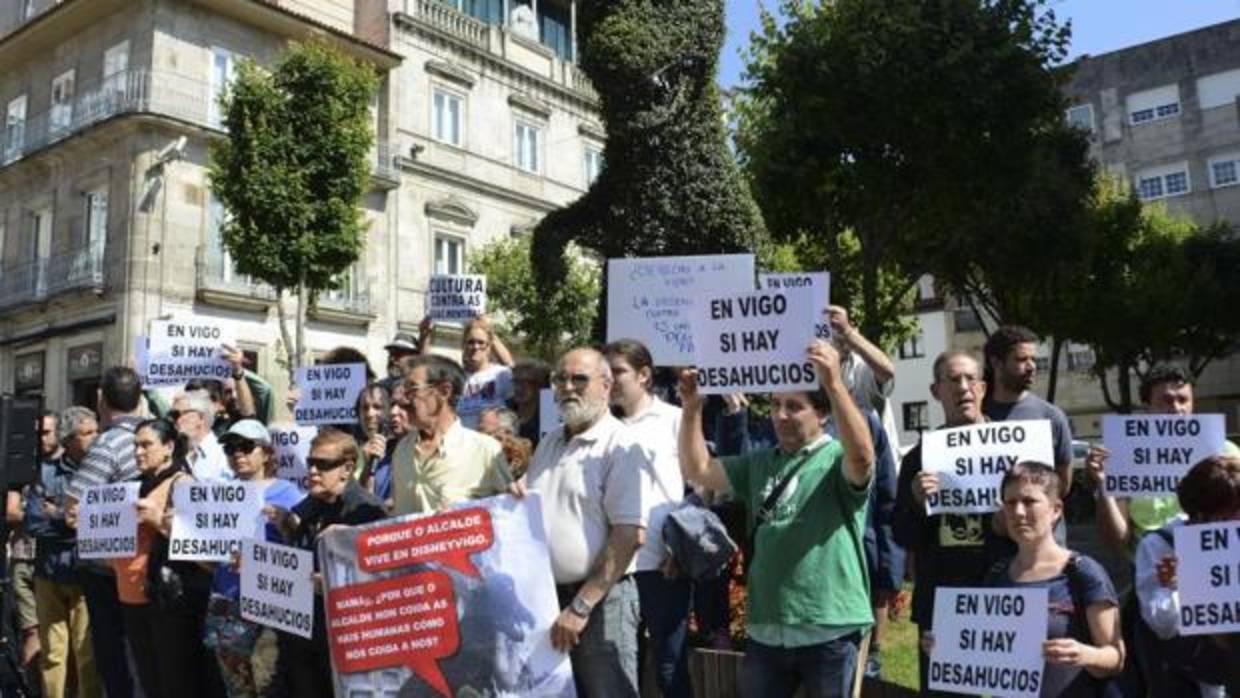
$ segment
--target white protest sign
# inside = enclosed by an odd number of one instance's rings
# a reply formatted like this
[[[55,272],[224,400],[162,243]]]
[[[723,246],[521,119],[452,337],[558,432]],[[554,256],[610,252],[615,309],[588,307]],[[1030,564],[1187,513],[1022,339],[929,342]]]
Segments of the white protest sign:
[[[224,380],[232,376],[232,366],[220,356],[220,349],[223,344],[235,345],[235,337],[229,328],[215,320],[193,316],[151,321],[148,345],[146,349],[145,376],[147,385],[181,385],[193,379],[207,379]]]
[[[169,560],[230,561],[232,553],[239,551],[241,539],[252,537],[262,529],[261,510],[263,506],[262,485],[254,482],[198,482],[182,480],[174,484],[172,500],[174,509],[169,547]]]
[[[540,389],[539,398],[539,420],[540,438],[545,436],[552,431],[561,426],[562,422],[554,394],[554,390],[550,388]]]
[[[1032,461],[1048,464],[1054,464],[1053,434],[1049,420],[993,422],[926,432],[922,437],[923,471],[938,473],[938,491],[926,495],[927,514],[956,513],[988,513],[1000,509],[1002,497],[999,487],[1006,472],[1019,462]]]
[[[1198,414],[1194,415],[1104,415],[1102,427],[1103,442],[1109,453],[1105,468],[1104,491],[1109,496],[1140,497],[1174,496],[1180,480],[1194,464],[1206,457],[1222,453],[1226,443],[1225,419],[1222,414]]]
[[[427,296],[427,313],[434,321],[464,321],[480,316],[486,312],[486,275],[431,275],[429,282]]]
[[[934,644],[930,657],[928,679],[929,689],[965,694],[1036,698],[1040,693],[1044,663],[1042,645],[1046,639],[1048,623],[1048,593],[1046,588],[960,588],[940,587],[935,590],[933,621]]]
[[[695,352],[690,316],[697,299],[708,295],[726,293],[752,288],[754,283],[753,254],[608,259],[608,341],[626,338],[642,342],[650,351],[657,366],[681,366],[693,363]]]
[[[318,432],[318,428],[314,426],[285,425],[272,425],[269,430],[274,449],[274,456],[277,462],[276,477],[290,481],[304,491],[308,489],[308,472],[307,461],[311,442]]]
[[[297,368],[296,383],[300,388],[300,397],[294,409],[295,422],[300,425],[319,425],[350,424],[358,422],[356,402],[366,383],[366,368],[363,363],[349,364],[327,364]]]
[[[127,482],[90,487],[83,490],[79,506],[77,533],[77,549],[79,557],[86,559],[110,559],[131,557],[137,554],[137,537],[138,523],[136,505],[138,500],[139,482]]]
[[[763,290],[778,290],[790,288],[806,287],[812,290],[814,301],[814,337],[825,340],[830,339],[831,329],[828,317],[830,286],[830,272],[801,272],[799,273],[767,273],[758,275],[758,289]]]
[[[813,365],[805,355],[814,337],[812,317],[814,302],[812,288],[800,287],[771,291],[702,295],[692,314],[699,387],[703,394],[724,394],[742,392],[802,391],[814,389],[819,384]]]
[[[1174,541],[1180,609],[1180,634],[1185,635],[1240,633],[1240,522],[1234,521],[1182,526],[1174,528]]]
[[[243,619],[265,626],[307,638],[312,638],[313,616],[313,556],[312,552],[277,544],[245,539],[241,544],[239,608]]]

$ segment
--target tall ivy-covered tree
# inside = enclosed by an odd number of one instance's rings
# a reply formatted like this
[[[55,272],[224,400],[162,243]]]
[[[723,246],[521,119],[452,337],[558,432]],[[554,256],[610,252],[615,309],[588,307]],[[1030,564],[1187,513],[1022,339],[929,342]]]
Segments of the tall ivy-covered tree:
[[[1057,23],[1047,0],[845,0],[812,2],[781,0],[778,18],[767,14],[751,45],[745,85],[739,95],[737,141],[745,169],[768,224],[777,240],[805,235],[818,243],[828,266],[841,259],[844,235],[856,236],[859,304],[867,336],[881,340],[909,299],[914,283],[926,272],[959,291],[989,262],[986,247],[1009,230],[1030,228],[1053,218],[1046,210],[1083,206],[1089,192],[1090,167],[1080,146],[1073,161],[1071,145],[1084,139],[1063,124],[1063,71],[1053,68],[1065,55],[1070,29]],[[882,278],[901,281],[906,292],[884,292]],[[1027,250],[1032,255],[1049,248],[1044,245]]]
[[[269,71],[248,60],[239,64],[237,77],[221,101],[228,138],[211,147],[210,185],[229,213],[220,233],[238,271],[274,287],[278,295],[277,309],[281,334],[288,353],[290,374],[304,361],[306,312],[318,293],[335,288],[363,250],[365,225],[359,206],[368,186],[369,170],[368,155],[373,143],[369,106],[379,81],[374,71],[320,42],[289,45]],[[286,290],[296,295],[295,338],[291,337],[283,302]]]
[[[602,117],[607,133],[602,171],[587,193],[572,205],[547,215],[535,231],[531,257],[541,289],[552,289],[564,276],[566,246],[572,241],[604,258],[753,251],[765,239],[765,227],[729,149],[716,80],[718,59],[724,36],[723,0],[592,0],[579,4],[580,66],[600,94]]]

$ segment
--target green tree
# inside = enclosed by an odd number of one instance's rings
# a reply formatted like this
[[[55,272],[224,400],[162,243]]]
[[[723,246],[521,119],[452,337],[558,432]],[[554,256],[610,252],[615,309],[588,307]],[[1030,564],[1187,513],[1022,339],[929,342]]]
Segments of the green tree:
[[[368,153],[373,143],[369,106],[379,82],[373,70],[320,43],[292,44],[278,59],[270,72],[250,61],[240,63],[236,79],[221,101],[228,138],[211,146],[210,184],[230,215],[220,231],[238,271],[275,287],[280,330],[288,354],[290,375],[304,360],[306,311],[319,292],[335,288],[363,250],[365,225],[359,207],[369,183]],[[296,294],[295,341],[291,338],[282,301],[286,290]]]
[[[560,282],[548,289],[540,290],[535,280],[530,254],[531,240],[529,236],[494,241],[470,256],[471,270],[487,276],[489,309],[506,335],[518,338],[524,350],[549,361],[553,360],[569,347],[590,343],[600,289],[599,268],[597,264],[585,258],[575,246],[570,246],[565,255],[565,270]]]
[[[734,252],[757,249],[765,235],[764,225],[727,144],[719,93],[715,80],[724,34],[723,0],[616,0],[579,4],[580,66],[599,92],[607,138],[602,171],[590,190],[572,205],[548,214],[535,231],[532,252],[537,281],[543,292],[554,288],[564,276],[565,248],[572,241],[604,258]]]
[[[1063,125],[1061,87],[1068,74],[1053,67],[1065,56],[1070,29],[1057,23],[1045,0],[839,0],[817,3],[783,0],[778,6],[780,17],[765,14],[761,31],[752,36],[745,85],[737,97],[737,143],[743,165],[774,237],[786,240],[804,236],[815,243],[843,289],[856,288],[851,304],[864,318],[863,333],[881,343],[901,328],[893,319],[906,311],[916,280],[928,272],[952,290],[965,291],[974,279],[986,280],[987,248],[1009,230],[1028,230],[1050,210],[1085,205],[1091,172],[1082,135]],[[1002,320],[1018,320],[1023,307],[1008,308],[1004,296],[994,296]],[[845,263],[853,239],[856,262]],[[1041,243],[1017,258],[1049,248]]]

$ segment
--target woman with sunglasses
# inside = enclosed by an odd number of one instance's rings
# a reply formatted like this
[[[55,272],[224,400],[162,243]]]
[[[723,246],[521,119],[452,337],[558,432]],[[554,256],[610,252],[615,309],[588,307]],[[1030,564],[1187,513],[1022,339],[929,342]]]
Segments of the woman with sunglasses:
[[[229,698],[256,698],[260,693],[254,669],[256,664],[270,667],[275,665],[275,647],[273,643],[259,644],[262,627],[241,619],[239,606],[240,588],[239,574],[233,565],[220,565],[215,568],[205,626],[204,644],[214,650]],[[268,429],[257,420],[248,419],[235,422],[220,439],[234,477],[239,481],[257,483],[263,487],[264,512],[270,521],[278,520],[304,498],[304,493],[293,483],[275,477],[277,462]],[[261,534],[265,541],[284,543],[276,524],[267,522]]]
[[[210,669],[209,658],[201,642],[210,579],[208,571],[195,563],[168,561],[168,539],[171,527],[171,494],[176,481],[192,480],[185,457],[188,446],[186,439],[169,419],[145,420],[136,426],[134,434],[135,461],[140,473],[139,499],[136,506],[139,523],[137,553],[132,558],[113,560],[126,633],[143,691],[148,698],[205,698],[219,695],[219,676]]]
[[[465,428],[476,429],[481,412],[488,407],[505,407],[513,395],[512,356],[486,316],[481,316],[471,320],[464,325],[462,337],[462,365],[466,374],[466,382],[457,406],[457,414]],[[421,344],[421,354],[432,353],[434,326],[428,316],[421,324],[422,336],[426,338]]]

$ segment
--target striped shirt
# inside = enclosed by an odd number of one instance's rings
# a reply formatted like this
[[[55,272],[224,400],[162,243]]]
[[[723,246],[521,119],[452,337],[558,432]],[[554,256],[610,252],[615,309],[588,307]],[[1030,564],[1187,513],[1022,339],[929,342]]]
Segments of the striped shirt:
[[[143,420],[137,417],[124,416],[116,419],[95,441],[85,455],[80,465],[66,489],[66,496],[80,500],[84,489],[94,486],[137,480],[140,474],[135,461],[134,428]]]

